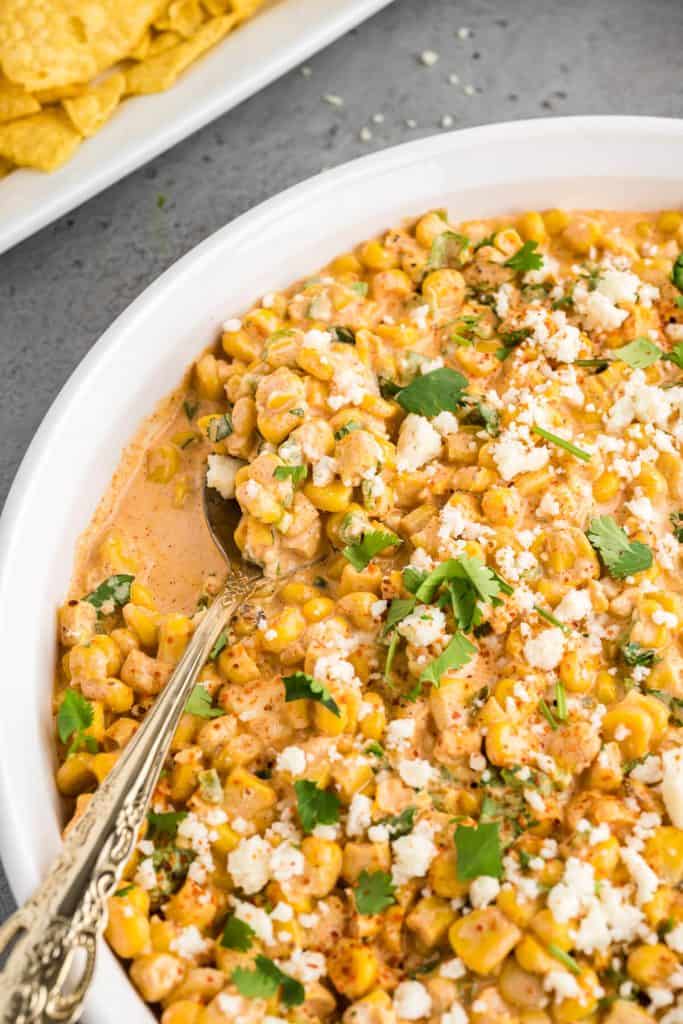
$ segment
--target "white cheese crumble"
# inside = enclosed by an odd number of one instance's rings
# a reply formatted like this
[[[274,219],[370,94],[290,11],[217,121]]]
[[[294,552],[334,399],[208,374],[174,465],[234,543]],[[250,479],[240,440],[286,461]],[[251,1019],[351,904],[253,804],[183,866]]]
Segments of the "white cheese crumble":
[[[427,418],[410,413],[402,423],[397,444],[397,458],[396,465],[399,472],[409,472],[416,471],[428,462],[439,456],[441,449],[441,435],[432,425]]]
[[[421,982],[408,980],[400,983],[395,990],[393,1000],[394,1010],[400,1019],[413,1021],[429,1016],[432,1008],[432,1000],[428,991]]]
[[[552,627],[544,630],[536,636],[528,638],[524,644],[524,656],[530,666],[547,671],[555,669],[559,664],[564,653],[565,639],[562,630],[558,627]]]
[[[235,479],[237,472],[244,464],[239,460],[228,456],[217,454],[209,454],[207,461],[208,466],[206,477],[207,485],[217,491],[226,501],[235,497]]]
[[[269,882],[270,872],[270,857],[272,850],[271,846],[260,836],[256,835],[242,840],[237,847],[229,853],[227,864],[228,870],[236,886],[248,894],[253,894],[261,890]]]
[[[305,771],[307,760],[305,751],[297,746],[288,746],[281,751],[277,756],[275,768],[278,772],[288,772],[294,776],[301,775]]]
[[[372,800],[368,797],[361,793],[355,793],[351,801],[349,808],[346,829],[347,835],[352,836],[358,836],[363,834],[372,823]]]
[[[500,890],[500,884],[496,878],[484,875],[476,878],[471,882],[469,893],[469,900],[473,907],[478,908],[482,908],[487,906],[495,900]]]
[[[445,615],[441,609],[432,606],[418,605],[413,612],[401,621],[398,626],[398,632],[410,643],[419,647],[424,647],[428,646],[444,636],[446,627]]]
[[[412,759],[404,758],[398,762],[398,771],[402,781],[412,788],[417,789],[421,789],[427,786],[433,775],[434,770],[429,761],[422,759]]]
[[[420,878],[426,875],[432,862],[438,851],[433,839],[433,831],[428,821],[419,821],[410,833],[395,840],[392,844],[394,859],[392,871],[392,879],[395,885],[399,886],[414,878]]]

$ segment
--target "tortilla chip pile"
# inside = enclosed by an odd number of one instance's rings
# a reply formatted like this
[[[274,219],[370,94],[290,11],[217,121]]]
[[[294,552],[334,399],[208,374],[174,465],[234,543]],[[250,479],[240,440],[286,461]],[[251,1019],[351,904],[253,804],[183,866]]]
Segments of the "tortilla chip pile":
[[[0,178],[19,166],[51,172],[67,161],[82,142],[102,128],[125,96],[158,92],[169,88],[190,64],[260,7],[265,0],[0,0]]]

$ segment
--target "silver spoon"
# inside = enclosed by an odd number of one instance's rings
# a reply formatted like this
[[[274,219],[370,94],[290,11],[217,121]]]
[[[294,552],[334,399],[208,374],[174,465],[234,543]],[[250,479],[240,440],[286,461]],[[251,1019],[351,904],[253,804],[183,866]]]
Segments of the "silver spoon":
[[[241,514],[236,501],[226,501],[204,484],[204,516],[211,535],[226,560],[228,576],[224,587],[202,618],[171,677],[117,763],[93,795],[82,817],[74,824],[47,876],[27,902],[0,927],[0,952],[8,955],[0,977],[0,1024],[75,1024],[94,973],[97,944],[107,922],[107,905],[136,846],[138,834],[179,721],[201,669],[223,628],[263,577],[261,568],[243,561],[233,535]]]

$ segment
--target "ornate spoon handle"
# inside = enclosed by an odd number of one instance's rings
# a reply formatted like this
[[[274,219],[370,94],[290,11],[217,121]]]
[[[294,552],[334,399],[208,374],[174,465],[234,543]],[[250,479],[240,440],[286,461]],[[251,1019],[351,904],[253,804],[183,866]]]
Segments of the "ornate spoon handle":
[[[28,901],[0,927],[0,953],[12,947],[0,978],[0,1024],[71,1024],[77,1020],[94,970],[97,941],[105,926],[107,904],[137,843],[137,836],[179,720],[199,672],[224,625],[254,586],[254,580],[241,575],[232,577],[203,617],[170,679],[116,765],[92,797],[85,812],[71,830],[47,877]]]

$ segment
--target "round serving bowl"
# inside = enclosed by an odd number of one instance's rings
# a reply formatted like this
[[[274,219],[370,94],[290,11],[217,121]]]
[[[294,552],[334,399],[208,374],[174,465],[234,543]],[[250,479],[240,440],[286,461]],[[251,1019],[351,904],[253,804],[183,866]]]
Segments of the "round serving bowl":
[[[52,776],[55,765],[50,697],[56,648],[54,614],[68,587],[77,539],[89,521],[139,423],[179,381],[190,361],[216,336],[221,322],[247,308],[258,297],[310,274],[341,251],[408,216],[445,206],[456,220],[553,207],[627,210],[677,207],[683,203],[683,183],[677,169],[683,165],[683,120],[631,117],[588,117],[516,122],[475,128],[418,141],[355,161],[311,179],[266,202],[214,234],[167,271],[120,316],[81,363],[55,401],[22,462],[0,522],[0,648],[4,653],[4,713],[0,718],[0,854],[15,896],[23,902],[36,886],[59,848],[60,807]],[[154,1018],[131,987],[117,961],[104,944],[85,1015],[89,1024],[118,1024],[122,1020],[150,1023]]]

